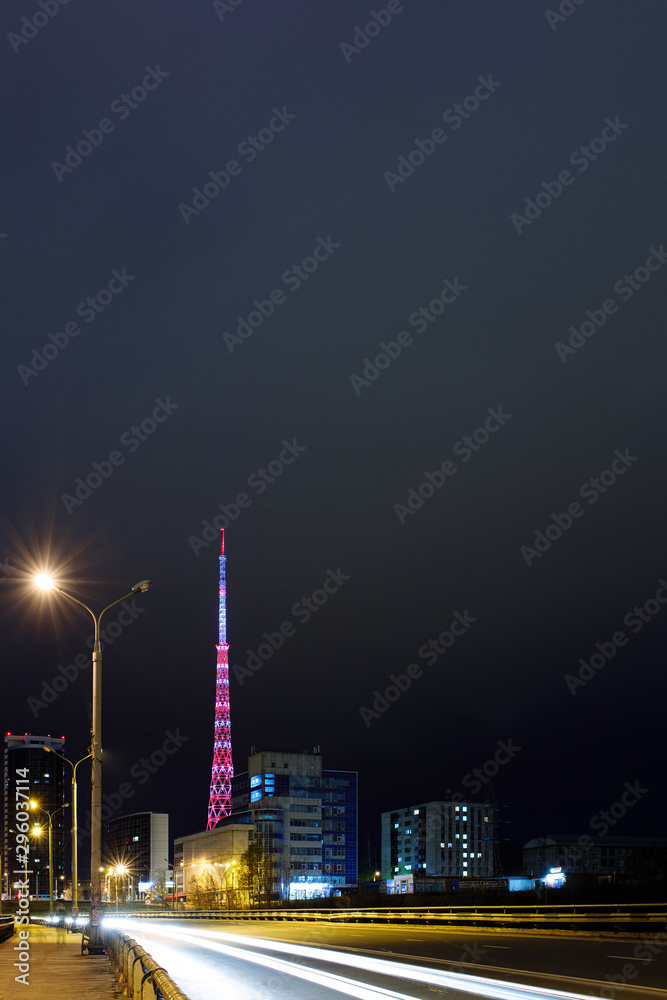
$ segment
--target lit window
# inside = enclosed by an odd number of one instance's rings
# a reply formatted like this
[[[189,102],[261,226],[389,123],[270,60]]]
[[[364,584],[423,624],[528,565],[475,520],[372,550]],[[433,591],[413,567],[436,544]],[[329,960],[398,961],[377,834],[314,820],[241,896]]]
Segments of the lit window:
[[[465,861],[461,864],[463,864],[463,867],[467,867],[468,864],[467,861]]]
[[[460,834],[456,833],[455,835],[455,839],[460,839]]]
[[[460,807],[458,806],[455,807],[455,812],[459,812]]]
[[[467,852],[463,852],[463,855],[461,855],[465,858],[467,858],[468,855]]]
[[[462,808],[462,809],[465,813],[467,810],[467,806],[464,805]]]
[[[467,834],[464,833],[462,836],[463,836],[463,839],[467,839]]]
[[[445,843],[443,842],[441,842],[440,845],[441,848],[444,848],[445,847]]]
[[[407,864],[404,866],[406,871],[408,871],[412,869],[412,865],[411,864]]]
[[[419,815],[419,809],[414,809],[413,811],[413,815]]]
[[[394,829],[398,829],[399,827],[399,823],[397,822],[395,823],[394,824]]]
[[[481,858],[482,856],[481,852],[478,852],[477,855],[478,858]]]
[[[450,848],[450,850],[453,846],[452,842],[448,842],[448,848]]]
[[[406,836],[407,835],[411,835],[411,832],[412,834],[411,828],[406,828],[404,832]]]
[[[139,840],[139,836],[133,836],[133,842],[138,842]]]
[[[394,871],[395,873],[399,872],[399,868],[398,867],[394,867]]]
[[[398,862],[402,862],[402,857],[398,857]]]

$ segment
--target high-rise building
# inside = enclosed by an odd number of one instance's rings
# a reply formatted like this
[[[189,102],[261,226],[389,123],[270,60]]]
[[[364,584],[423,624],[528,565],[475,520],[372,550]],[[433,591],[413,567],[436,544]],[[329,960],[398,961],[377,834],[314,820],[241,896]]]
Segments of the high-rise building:
[[[265,858],[272,859],[272,895],[284,898],[305,898],[338,894],[357,885],[358,822],[357,772],[323,769],[322,756],[317,748],[312,754],[269,751],[254,753],[248,758],[248,771],[233,778],[233,819],[247,811],[252,819],[255,841],[261,844]]]
[[[398,874],[424,872],[430,875],[457,876],[493,876],[494,869],[495,807],[487,803],[479,803],[447,800],[429,802],[381,813],[381,839],[382,877],[393,880]]]
[[[61,896],[65,889],[65,843],[69,838],[71,815],[65,808],[65,785],[64,762],[46,748],[50,748],[64,756],[65,738],[27,734],[19,735],[7,733],[5,737],[4,766],[4,853],[3,873],[5,877],[4,891],[11,896],[13,882],[27,877],[31,897],[49,895],[49,813],[51,818],[54,899]],[[17,860],[16,835],[25,824],[29,828],[29,849],[24,873]],[[30,800],[35,803],[35,808],[27,809]],[[22,817],[27,815],[27,819],[17,820],[18,813]],[[37,825],[39,834],[33,832]]]
[[[214,738],[214,746],[207,829],[214,829],[221,819],[231,813],[231,785],[233,774],[231,735],[230,700],[226,608],[226,559],[224,551],[224,529],[221,529],[221,545],[219,587],[219,604],[215,707]]]
[[[104,887],[103,896],[111,900],[114,888],[113,879],[118,877],[112,873],[120,868],[128,870],[122,877],[122,888],[123,898],[138,899],[137,893],[146,891],[138,888],[160,880],[171,869],[169,853],[168,813],[141,812],[117,817],[105,823],[103,831],[103,865],[111,877]]]

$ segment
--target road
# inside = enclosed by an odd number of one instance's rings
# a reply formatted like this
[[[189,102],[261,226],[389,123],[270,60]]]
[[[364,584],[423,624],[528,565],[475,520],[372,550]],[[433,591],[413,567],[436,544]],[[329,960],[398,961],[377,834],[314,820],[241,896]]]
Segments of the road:
[[[550,937],[519,933],[451,930],[433,927],[346,925],[229,921],[129,919],[121,920],[116,924],[141,944],[193,1000],[217,1000],[221,994],[237,1000],[332,1000],[342,994],[366,1000],[388,997],[421,1000],[469,995],[520,1000],[568,996],[603,997],[612,1000],[667,1000],[667,935],[662,944],[650,934],[640,940]]]

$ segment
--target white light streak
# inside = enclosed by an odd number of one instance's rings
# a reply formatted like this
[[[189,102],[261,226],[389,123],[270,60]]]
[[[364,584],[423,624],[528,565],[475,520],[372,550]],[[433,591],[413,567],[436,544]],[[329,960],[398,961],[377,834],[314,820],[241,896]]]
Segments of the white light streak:
[[[539,987],[519,985],[502,980],[461,973],[442,971],[420,966],[335,950],[288,943],[223,932],[159,925],[140,919],[106,919],[105,923],[136,935],[147,934],[158,939],[162,938],[200,947],[282,972],[363,1000],[377,1000],[378,996],[397,1000],[412,1000],[407,995],[364,984],[336,975],[305,968],[300,964],[261,954],[253,948],[299,956],[314,961],[334,962],[371,973],[474,994],[498,1000],[591,1000],[588,996]]]

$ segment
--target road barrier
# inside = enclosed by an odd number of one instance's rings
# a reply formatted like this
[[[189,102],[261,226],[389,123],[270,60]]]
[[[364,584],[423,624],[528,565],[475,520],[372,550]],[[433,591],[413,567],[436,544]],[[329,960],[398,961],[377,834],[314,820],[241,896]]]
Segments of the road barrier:
[[[0,915],[0,942],[3,942],[12,936],[14,932],[14,915]]]
[[[115,968],[117,978],[125,996],[144,998],[144,983],[150,983],[153,989],[153,995],[159,1000],[189,1000],[162,967],[158,966],[151,956],[132,938],[115,928],[104,928],[110,956]]]
[[[156,919],[202,919],[258,921],[290,921],[340,923],[355,923],[439,925],[454,928],[477,927],[481,929],[531,931],[625,935],[644,934],[664,929],[667,924],[667,904],[590,904],[565,906],[498,906],[436,907],[334,910],[312,909],[191,910],[181,911],[141,909],[128,912],[127,916]]]

